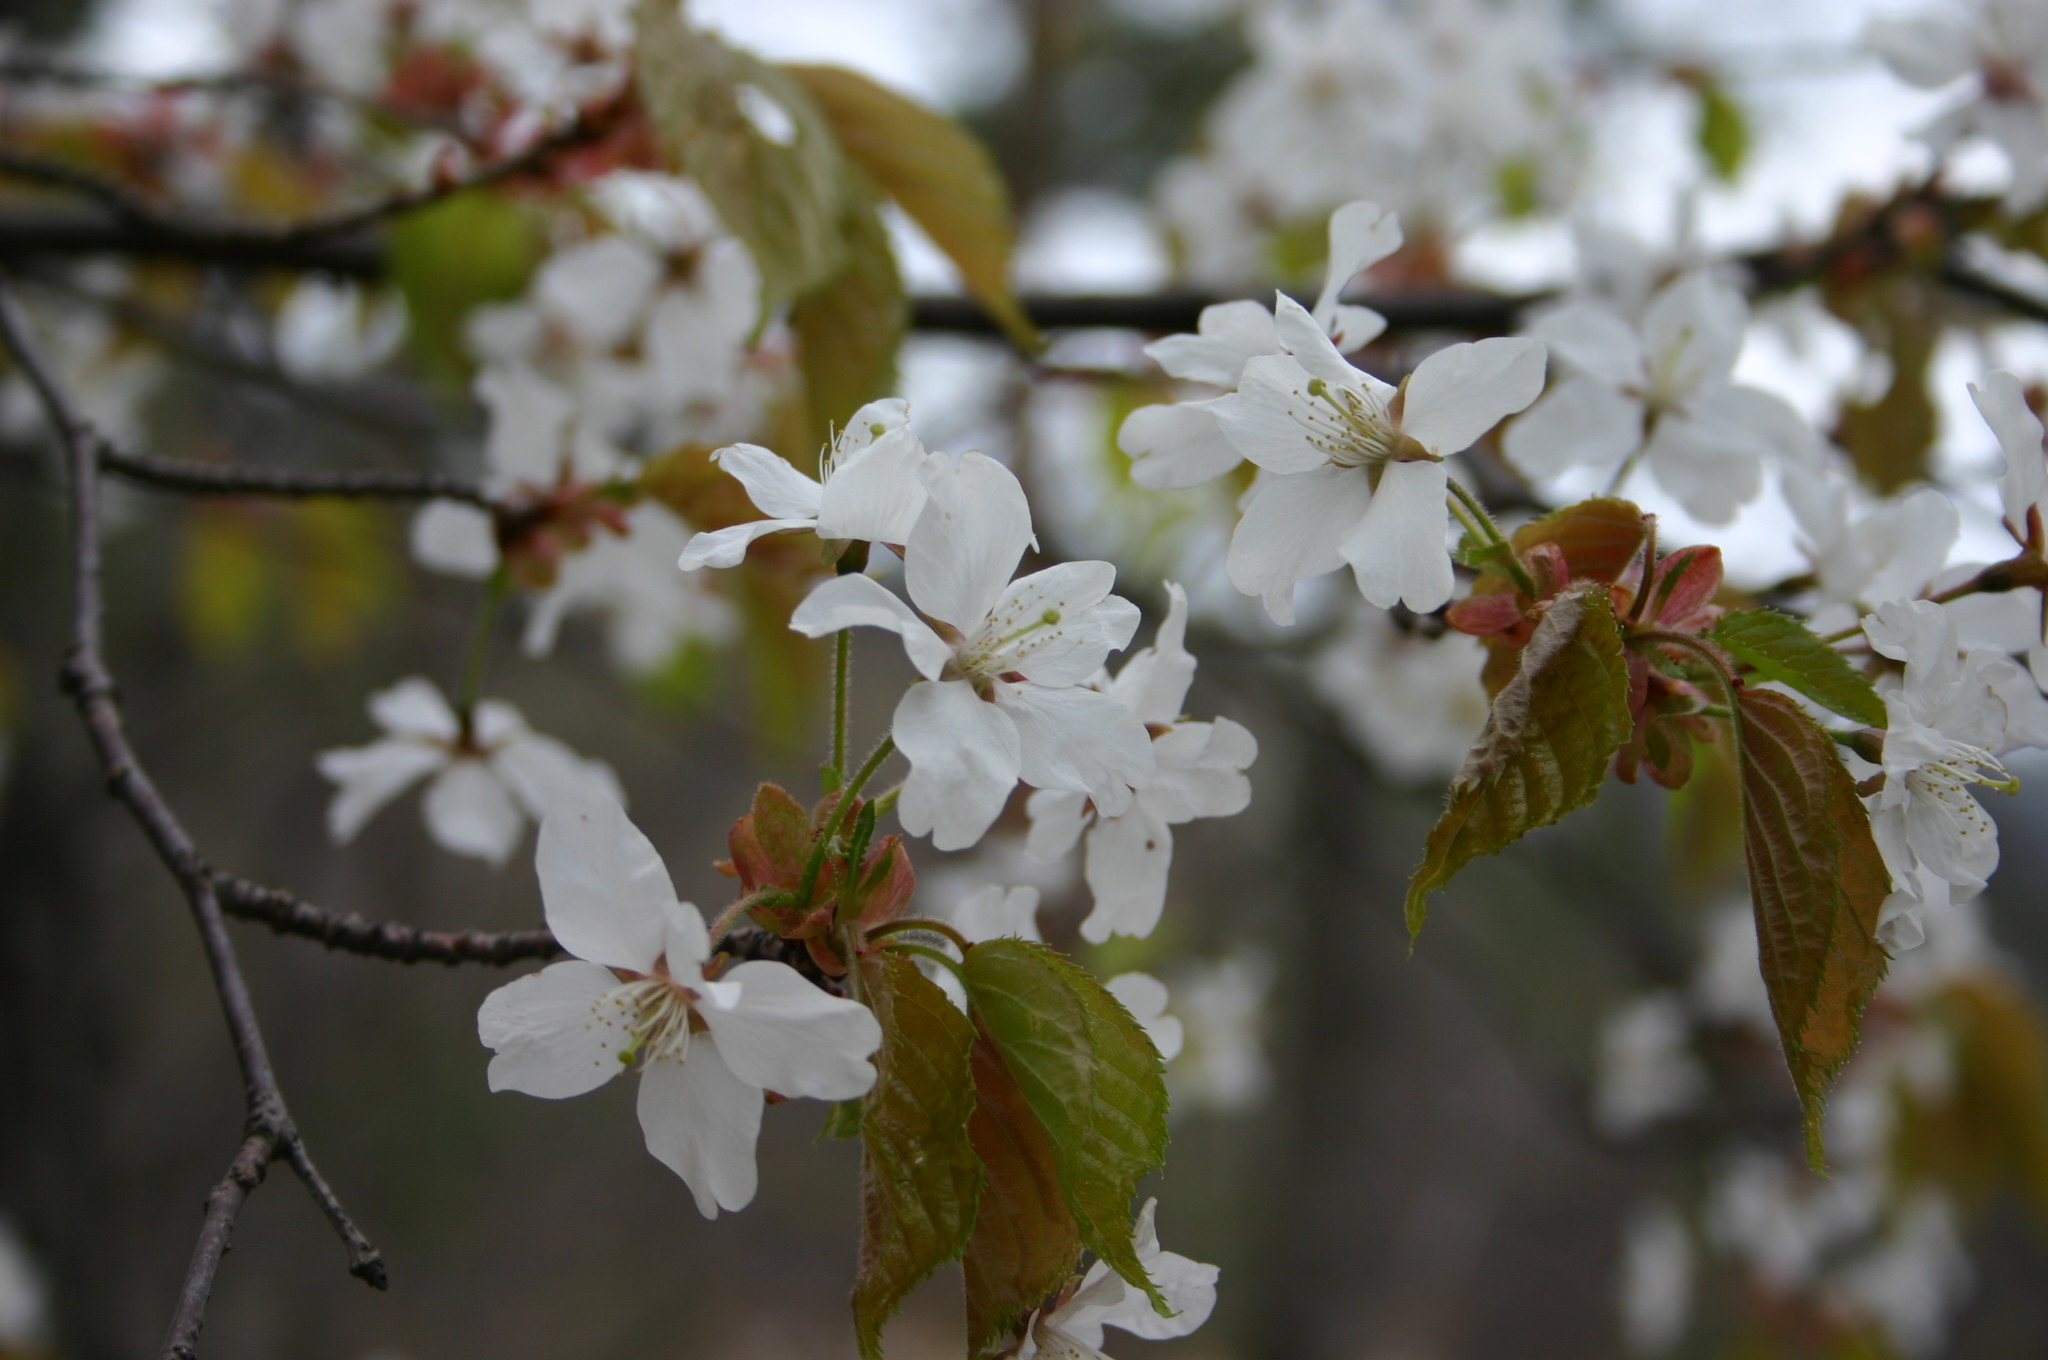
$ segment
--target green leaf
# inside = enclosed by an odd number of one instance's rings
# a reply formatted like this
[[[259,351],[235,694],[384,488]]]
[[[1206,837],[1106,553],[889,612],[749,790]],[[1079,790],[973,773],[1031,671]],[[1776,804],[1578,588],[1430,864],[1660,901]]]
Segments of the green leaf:
[[[533,216],[522,203],[497,191],[471,190],[395,218],[387,237],[387,269],[407,304],[409,350],[432,380],[458,389],[467,383],[472,366],[463,333],[471,310],[484,303],[512,299],[523,293],[548,246]]]
[[[975,1219],[983,1172],[968,1138],[968,1120],[975,1103],[968,1053],[976,1035],[971,1023],[906,955],[886,950],[861,959],[867,999],[885,1033],[877,1060],[877,1079],[861,1109],[863,1226],[853,1303],[856,1337],[863,1360],[880,1360],[882,1326],[916,1285],[965,1249]]]
[[[848,264],[829,282],[797,299],[790,318],[798,339],[812,443],[825,444],[831,428],[843,426],[860,406],[891,391],[897,353],[908,327],[909,311],[887,231],[871,198],[849,204],[842,221]]]
[[[861,1135],[861,1124],[864,1102],[861,1097],[832,1103],[815,1140],[819,1144],[829,1140],[841,1140],[857,1138]]]
[[[1131,1205],[1138,1179],[1164,1163],[1167,1103],[1161,1059],[1144,1030],[1098,981],[1048,947],[1012,938],[980,943],[968,949],[962,975],[975,1014],[1049,1137],[1062,1194],[1083,1243],[1128,1283],[1145,1291],[1161,1315],[1170,1315],[1163,1296],[1146,1273],[1132,1241]]]
[[[1424,924],[1428,894],[1442,888],[1471,859],[1500,851],[1530,830],[1553,823],[1596,797],[1612,755],[1632,734],[1626,665],[1606,586],[1596,583],[1570,589],[1553,601],[1521,653],[1518,671],[1494,699],[1489,719],[1452,784],[1447,808],[1429,835],[1425,857],[1412,876],[1404,907],[1412,940]]]
[[[832,280],[846,265],[845,214],[849,200],[848,167],[832,129],[801,84],[787,72],[730,47],[686,22],[676,0],[642,0],[637,8],[636,81],[659,136],[680,171],[699,183],[729,230],[746,244],[760,270],[764,317],[790,300]]]
[[[1078,1227],[1066,1203],[1051,1140],[985,1030],[978,1035],[970,1055],[977,1102],[969,1123],[969,1137],[986,1174],[976,1221],[963,1260],[969,1355],[979,1355],[990,1349],[1072,1272],[1082,1247]]]
[[[1044,343],[1011,291],[1008,274],[1015,237],[1007,188],[991,155],[979,140],[959,124],[852,71],[840,67],[799,65],[785,68],[804,85],[836,133],[842,148],[957,266],[967,290],[1020,348],[1033,352]]]
[[[1891,887],[1865,809],[1831,739],[1786,696],[1763,690],[1745,690],[1738,695],[1737,726],[1747,864],[1763,974],[1782,1045],[1805,1117],[1807,1156],[1815,1170],[1822,1168],[1822,1113],[1828,1088],[1854,1048],[1864,1006],[1884,975],[1888,959],[1876,939],[1877,914]]]
[[[1886,726],[1886,705],[1869,681],[1842,656],[1796,618],[1766,608],[1732,612],[1717,622],[1712,638],[1764,679],[1781,683],[1832,711],[1870,727]]]
[[[1732,182],[1738,176],[1751,148],[1752,139],[1748,118],[1744,109],[1719,82],[1704,77],[1696,83],[1699,105],[1696,133],[1697,144],[1714,176],[1725,182]]]

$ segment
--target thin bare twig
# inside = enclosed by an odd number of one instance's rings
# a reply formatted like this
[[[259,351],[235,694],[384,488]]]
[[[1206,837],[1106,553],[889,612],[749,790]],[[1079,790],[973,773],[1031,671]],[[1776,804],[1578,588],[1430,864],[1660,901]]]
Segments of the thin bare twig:
[[[292,894],[215,870],[209,871],[223,909],[233,916],[266,924],[275,932],[310,938],[332,949],[401,962],[475,963],[502,966],[530,959],[551,958],[563,951],[547,929],[504,932],[432,931],[394,922],[374,922],[352,913],[336,913],[308,903]]]
[[[163,1360],[192,1360],[211,1288],[238,1213],[272,1160],[282,1155],[298,1172],[348,1248],[350,1272],[381,1290],[388,1283],[384,1260],[347,1215],[312,1163],[277,1082],[224,916],[213,879],[184,828],[148,776],[128,740],[112,677],[103,659],[99,481],[104,445],[56,377],[4,277],[0,277],[0,337],[33,387],[62,446],[71,480],[73,609],[71,641],[62,674],[63,687],[73,698],[106,777],[110,794],[126,807],[184,893],[209,964],[244,1085],[246,1132],[228,1173],[208,1197],[206,1214],[162,1349]]]
[[[104,470],[156,489],[198,495],[412,500],[451,499],[494,510],[498,504],[473,483],[439,472],[364,470],[306,470],[177,460],[123,451],[102,442],[100,462]]]

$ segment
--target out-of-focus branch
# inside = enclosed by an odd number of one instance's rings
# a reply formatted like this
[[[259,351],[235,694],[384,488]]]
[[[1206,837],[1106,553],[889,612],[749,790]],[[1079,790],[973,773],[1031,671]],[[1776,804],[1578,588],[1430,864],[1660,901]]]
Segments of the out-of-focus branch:
[[[97,203],[116,222],[128,228],[151,253],[184,254],[190,252],[256,255],[247,262],[258,263],[262,252],[293,251],[362,234],[375,225],[472,188],[543,170],[557,154],[599,140],[613,129],[626,101],[617,98],[585,106],[569,121],[537,138],[520,152],[475,166],[466,172],[435,175],[424,184],[394,191],[357,206],[327,215],[278,223],[215,221],[160,207],[124,184],[72,162],[0,146],[0,174],[81,195]]]
[[[303,470],[195,462],[127,452],[102,444],[101,465],[106,471],[157,489],[196,495],[413,500],[446,499],[466,502],[490,511],[497,503],[473,483],[443,473],[371,470]]]
[[[5,279],[0,277],[0,337],[31,384],[62,446],[71,481],[73,610],[71,640],[62,674],[107,779],[109,793],[128,810],[187,899],[211,972],[244,1083],[245,1135],[226,1175],[209,1196],[200,1233],[160,1355],[166,1360],[192,1360],[207,1302],[238,1213],[272,1161],[282,1157],[299,1175],[348,1248],[350,1272],[379,1289],[388,1283],[384,1260],[350,1219],[310,1159],[280,1090],[225,921],[215,882],[180,821],[155,787],[129,743],[112,676],[103,660],[99,482],[104,444],[60,384]]]
[[[475,963],[500,966],[526,960],[551,958],[562,951],[551,932],[545,929],[505,932],[431,931],[395,922],[374,922],[352,913],[336,913],[308,903],[292,894],[217,871],[208,871],[223,908],[231,915],[269,925],[274,932],[310,938],[332,949],[405,963],[436,962],[448,965]]]

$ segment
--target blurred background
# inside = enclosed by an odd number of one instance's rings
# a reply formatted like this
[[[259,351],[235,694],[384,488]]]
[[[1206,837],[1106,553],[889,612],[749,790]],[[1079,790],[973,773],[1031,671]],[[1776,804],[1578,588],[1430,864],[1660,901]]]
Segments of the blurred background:
[[[1046,936],[1107,975],[1140,967],[1166,980],[1189,1031],[1159,1217],[1165,1246],[1223,1270],[1214,1321],[1173,1343],[1111,1338],[1112,1354],[1379,1360],[1627,1355],[1998,1357],[2048,1353],[2048,1112],[2036,987],[2048,964],[2041,902],[2048,765],[2016,761],[2024,792],[1992,801],[2005,856],[1956,984],[1981,1005],[1933,1087],[1882,1070],[1866,1082],[1888,1110],[1864,1209],[1792,1211],[1830,1184],[1797,1179],[1797,1109],[1772,1045],[1709,975],[1744,895],[1739,857],[1708,803],[1612,782],[1597,807],[1471,868],[1442,898],[1411,957],[1398,904],[1451,770],[1485,714],[1472,650],[1441,658],[1428,620],[1386,621],[1309,591],[1300,629],[1274,630],[1220,580],[1229,502],[1207,492],[1135,494],[1112,440],[1123,413],[1169,392],[1134,331],[1063,332],[1035,372],[996,338],[913,333],[899,371],[928,445],[1004,457],[1030,484],[1049,556],[1111,556],[1153,619],[1172,578],[1196,595],[1194,716],[1230,715],[1260,739],[1250,811],[1182,829],[1164,924],[1149,940],[1083,945],[1086,885],[1023,857],[1021,801],[986,847],[959,857],[915,847],[922,899],[941,911],[984,881],[1040,885]],[[699,20],[769,58],[847,64],[960,118],[991,146],[1015,197],[1021,291],[1264,297],[1276,283],[1314,287],[1323,214],[1359,194],[1400,206],[1413,248],[1374,287],[1554,289],[1593,269],[1588,230],[1616,232],[1667,265],[1825,236],[1852,195],[1881,196],[1930,164],[1911,134],[1941,107],[1857,45],[1876,3],[1611,0],[1512,9],[1530,69],[1555,79],[1481,129],[1508,137],[1471,168],[1420,133],[1368,171],[1259,108],[1252,82],[1289,76],[1266,5],[1196,0],[694,0]],[[272,1186],[242,1215],[204,1333],[208,1356],[382,1359],[849,1356],[858,1159],[853,1143],[816,1141],[823,1107],[794,1101],[767,1111],[756,1203],[711,1223],[641,1144],[627,1082],[566,1103],[487,1093],[474,1013],[501,971],[369,961],[234,925],[280,1076],[312,1151],[392,1266],[390,1294],[366,1292],[296,1186]],[[54,679],[67,629],[62,482],[17,382],[0,409],[0,1356],[101,1360],[158,1346],[198,1218],[238,1133],[241,1095],[206,970],[177,891],[104,787]],[[407,508],[188,501],[120,487],[108,557],[110,652],[138,747],[212,861],[330,907],[436,927],[520,928],[539,922],[529,834],[502,870],[436,847],[409,796],[336,848],[314,754],[373,739],[364,696],[410,674],[454,686],[477,615],[478,585],[413,565]],[[410,351],[356,366],[298,362],[273,326],[285,282],[203,269],[152,295],[124,260],[35,265],[29,298],[119,437],[167,457],[478,470],[484,426],[457,343],[413,287]],[[616,773],[684,895],[715,911],[731,889],[710,867],[760,779],[807,791],[824,735],[820,650],[709,627],[622,673],[602,620],[572,615],[546,662],[523,656],[505,619],[487,691]],[[14,0],[0,20],[7,109],[47,115],[44,58],[141,83],[232,68],[295,8],[207,0]],[[1922,466],[1966,501],[1963,558],[1995,528],[1995,448],[1962,390],[1990,358],[2048,373],[2040,329],[1957,305],[1924,366],[1931,436]],[[1739,371],[1831,428],[1844,400],[1875,400],[1890,358],[1806,293],[1764,301]],[[1799,572],[1790,513],[1772,496],[1713,531],[1643,484],[1672,544],[1714,536],[1743,586]],[[1268,130],[1309,174],[1328,159],[1330,201],[1282,205],[1230,236],[1232,137]],[[888,1333],[892,1356],[959,1354],[956,1272],[916,1293]],[[857,643],[856,733],[878,732],[907,671],[889,645]],[[1377,6],[1435,41],[1513,29],[1502,6]],[[899,216],[897,256],[913,294],[958,290],[946,260]],[[1433,98],[1469,111],[1490,68],[1448,54]],[[1893,1231],[1933,1185],[1948,1228],[1917,1239]],[[1965,148],[1953,183],[1995,193],[2004,163]],[[1447,337],[1397,333],[1378,356],[1395,370]]]

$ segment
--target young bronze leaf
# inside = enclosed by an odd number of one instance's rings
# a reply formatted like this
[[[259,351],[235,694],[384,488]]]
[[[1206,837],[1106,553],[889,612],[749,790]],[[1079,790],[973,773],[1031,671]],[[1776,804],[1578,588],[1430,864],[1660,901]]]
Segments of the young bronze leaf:
[[[863,192],[848,204],[842,220],[846,265],[828,282],[795,300],[790,321],[797,335],[811,434],[815,444],[824,445],[831,427],[841,426],[864,403],[887,394],[893,384],[897,353],[908,325],[908,309],[887,231],[872,198]]]
[[[986,1032],[977,1035],[971,1056],[976,1102],[968,1127],[971,1143],[984,1169],[985,1181],[974,1226],[963,1260],[969,1355],[979,1355],[990,1349],[1071,1273],[1081,1250],[1080,1233],[1064,1197],[1050,1139]]]
[[[1412,877],[1404,908],[1412,939],[1422,928],[1428,895],[1444,886],[1470,859],[1502,850],[1530,830],[1550,824],[1596,797],[1611,757],[1631,733],[1626,665],[1606,586],[1597,583],[1567,591],[1552,603],[1521,653],[1519,669],[1494,700],[1488,722],[1452,783],[1447,808],[1429,835],[1425,856]]]
[[[963,975],[974,1012],[1049,1138],[1062,1194],[1084,1244],[1128,1283],[1144,1291],[1163,1315],[1169,1307],[1141,1264],[1132,1239],[1131,1205],[1138,1179],[1164,1163],[1167,1103],[1161,1058],[1142,1028],[1097,980],[1047,947],[1014,938],[979,943],[967,951]]]
[[[842,148],[957,266],[966,289],[1021,349],[1036,350],[1043,343],[1009,287],[1008,274],[1015,235],[1007,189],[992,157],[980,141],[959,124],[896,93],[855,72],[840,67],[797,65],[785,68],[804,85],[837,134]]]
[[[863,1360],[880,1360],[882,1327],[912,1288],[967,1246],[983,1175],[967,1132],[975,1097],[968,1056],[975,1034],[969,1021],[906,955],[885,951],[861,961],[869,1001],[883,1027],[884,1044],[876,1059],[878,1076],[861,1109],[863,1223],[853,1307],[857,1340]]]
[[[802,85],[785,71],[734,49],[687,22],[675,0],[642,0],[636,9],[636,82],[657,131],[678,169],[694,179],[713,203],[726,226],[748,246],[761,275],[764,314],[834,278],[846,265],[845,214],[849,199],[848,168],[833,131]]]
[[[1751,609],[1727,614],[1715,625],[1713,639],[1764,679],[1782,683],[1834,712],[1873,728],[1886,725],[1886,704],[1864,676],[1798,619],[1769,609]]]
[[[1886,971],[1887,958],[1876,937],[1878,914],[1890,886],[1864,807],[1832,741],[1788,697],[1769,691],[1747,690],[1739,695],[1738,734],[1746,856],[1758,935],[1761,967],[1784,1051],[1804,1113],[1808,1161],[1818,1170],[1822,1163],[1821,1120],[1827,1089],[1854,1049],[1863,1008]]]
[[[1528,523],[1513,532],[1510,541],[1518,556],[1541,543],[1553,543],[1563,552],[1573,584],[1590,580],[1612,585],[1638,555],[1644,535],[1644,514],[1633,502],[1609,497],[1582,501]],[[1511,588],[1505,577],[1484,573],[1474,585],[1473,594],[1483,594]]]

